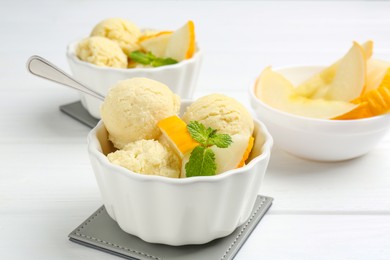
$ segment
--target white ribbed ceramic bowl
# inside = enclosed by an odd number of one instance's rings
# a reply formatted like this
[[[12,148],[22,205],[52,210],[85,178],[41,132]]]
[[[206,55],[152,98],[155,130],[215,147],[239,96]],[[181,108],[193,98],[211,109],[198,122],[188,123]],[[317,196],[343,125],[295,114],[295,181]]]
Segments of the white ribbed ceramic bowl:
[[[299,116],[278,110],[268,105],[257,98],[254,93],[254,84],[249,90],[251,105],[255,112],[257,118],[263,122],[267,127],[275,140],[275,144],[287,152],[302,158],[319,161],[338,161],[350,159],[364,155],[375,147],[383,138],[387,134],[390,127],[390,114],[363,119],[351,120],[331,120],[310,118]],[[282,74],[296,85],[298,84],[323,68],[319,66],[296,66],[275,70]]]
[[[156,80],[165,84],[175,93],[184,99],[191,99],[195,90],[202,60],[202,52],[198,49],[194,56],[190,59],[172,65],[153,68],[141,68],[123,69],[97,66],[93,64],[80,60],[75,53],[75,49],[79,41],[69,43],[67,50],[67,58],[73,77],[101,94],[105,96],[111,86],[115,85],[118,81],[135,77],[145,77],[151,79]],[[83,105],[93,117],[100,118],[100,106],[102,102],[93,97],[87,95],[81,94],[81,100]]]
[[[91,131],[88,137],[88,148],[91,162],[102,197],[103,202],[108,213],[119,225],[125,232],[135,235],[148,242],[172,245],[200,244],[205,243],[217,238],[227,236],[248,219],[252,210],[268,164],[273,141],[265,126],[255,119],[255,144],[248,164],[242,168],[231,170],[216,176],[205,176],[180,179],[175,179],[159,176],[154,176],[138,174],[116,165],[110,163],[105,155],[111,151],[113,147],[107,138],[107,132],[102,121]],[[183,102],[182,108],[187,106],[190,102]]]

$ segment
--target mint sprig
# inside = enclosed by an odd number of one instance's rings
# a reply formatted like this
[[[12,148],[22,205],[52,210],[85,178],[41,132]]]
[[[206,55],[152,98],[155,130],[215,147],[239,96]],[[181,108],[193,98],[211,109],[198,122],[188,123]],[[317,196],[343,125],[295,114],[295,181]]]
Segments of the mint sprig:
[[[161,58],[157,57],[150,52],[146,53],[139,51],[133,51],[129,56],[133,61],[146,65],[150,65],[154,67],[156,67],[168,65],[175,64],[179,62],[174,59],[170,58]]]
[[[216,130],[209,127],[207,128],[202,124],[196,121],[192,121],[186,126],[191,136],[195,141],[199,142],[198,146],[194,148],[190,155],[189,161],[185,164],[186,174],[187,177],[200,176],[210,176],[215,174],[217,167],[215,160],[215,154],[210,146],[214,145],[220,148],[226,148],[233,142],[230,136],[226,134],[219,134]]]
[[[218,134],[217,131],[209,127],[207,128],[202,124],[196,121],[191,121],[187,126],[187,128],[191,136],[194,140],[207,147],[213,145],[215,145],[220,148],[227,148],[232,142],[232,141],[231,137],[227,134]]]

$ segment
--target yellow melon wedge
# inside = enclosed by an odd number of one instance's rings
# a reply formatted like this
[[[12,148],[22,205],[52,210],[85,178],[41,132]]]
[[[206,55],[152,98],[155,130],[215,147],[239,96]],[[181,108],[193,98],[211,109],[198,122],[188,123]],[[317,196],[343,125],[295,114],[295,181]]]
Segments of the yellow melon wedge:
[[[327,85],[331,84],[332,80],[333,80],[340,62],[337,62],[324,69],[320,72],[314,75],[307,80],[305,81],[301,84],[297,86],[295,90],[297,94],[308,98],[312,98],[320,89]]]
[[[361,102],[356,108],[342,115],[341,115],[331,119],[336,120],[343,120],[358,119],[365,118],[373,116],[369,108],[368,107],[368,102]]]
[[[186,123],[177,116],[172,116],[159,121],[157,125],[170,144],[176,151],[181,157],[190,152],[197,146],[200,144],[194,140],[191,136],[187,129]]]
[[[306,117],[325,119],[333,118],[346,113],[357,107],[358,105],[342,101],[336,101],[320,99],[310,99],[299,95],[295,93],[293,85],[279,73],[275,72],[268,66],[260,75],[255,85],[255,95],[266,104],[279,110],[289,113]]]
[[[174,59],[180,61],[191,58],[194,54],[196,50],[195,37],[195,27],[193,21],[188,21],[185,25],[173,32],[169,40],[165,54],[165,57]]]
[[[295,91],[300,95],[310,98],[324,98],[336,100],[349,101],[359,96],[364,91],[366,75],[365,68],[366,70],[365,63],[372,55],[373,45],[373,41],[367,41],[360,46],[356,41],[345,56],[328,67],[324,69],[296,87]],[[356,74],[358,77],[351,76],[351,73]]]
[[[139,43],[142,49],[146,52],[150,52],[157,57],[164,57],[172,32],[170,31],[163,31],[152,35],[148,35],[143,37],[139,39]]]
[[[350,101],[358,97],[363,93],[365,85],[366,73],[366,61],[364,51],[362,47],[358,43],[354,42],[353,46],[340,62],[333,80],[330,84],[325,87],[326,91],[323,91],[323,96],[321,93],[318,97],[319,92],[316,93],[315,98],[325,98],[331,100]]]
[[[366,93],[352,102],[355,103],[360,103],[367,102],[368,104],[369,109],[373,115],[378,115],[382,114],[387,113],[390,111],[390,69],[388,69],[382,81],[377,89],[374,89]]]
[[[237,168],[243,167],[244,166],[246,161],[249,157],[250,153],[252,150],[254,143],[254,138],[252,135],[249,139],[248,145],[240,162],[237,166]]]
[[[379,115],[387,113],[390,113],[390,67],[385,74],[378,88],[369,91],[364,94],[360,97],[351,102],[360,105],[348,113],[342,115],[333,119],[343,120],[348,119],[357,119],[370,117]]]
[[[367,73],[366,86],[364,92],[365,93],[366,93],[374,89],[377,89],[383,80],[388,68],[390,68],[390,63],[385,61],[375,59],[371,59],[367,61]]]
[[[371,58],[373,54],[373,50],[374,44],[372,40],[369,40],[367,41],[362,44],[361,45],[365,54],[366,61],[367,60],[371,59]]]

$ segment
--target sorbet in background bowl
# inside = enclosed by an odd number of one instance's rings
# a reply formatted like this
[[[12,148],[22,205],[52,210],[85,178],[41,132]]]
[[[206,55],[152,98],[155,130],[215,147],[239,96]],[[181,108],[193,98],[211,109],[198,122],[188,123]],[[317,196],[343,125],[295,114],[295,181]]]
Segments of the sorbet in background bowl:
[[[176,31],[142,31],[129,21],[117,18],[111,18],[101,22],[91,31],[91,36],[69,44],[67,48],[67,59],[74,77],[78,80],[104,96],[107,94],[109,88],[121,80],[137,77],[143,77],[156,80],[165,84],[175,93],[184,98],[192,98],[196,86],[202,59],[202,51],[196,46],[194,24],[190,21]],[[102,102],[86,95],[81,94],[82,103],[89,113],[96,118],[100,118],[99,108]],[[150,51],[158,52],[162,57],[158,57]],[[170,59],[172,55],[176,59]]]

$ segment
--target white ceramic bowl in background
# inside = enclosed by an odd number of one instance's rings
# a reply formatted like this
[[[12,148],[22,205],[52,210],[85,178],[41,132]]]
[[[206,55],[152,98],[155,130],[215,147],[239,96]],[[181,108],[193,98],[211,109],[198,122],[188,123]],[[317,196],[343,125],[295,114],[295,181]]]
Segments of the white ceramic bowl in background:
[[[105,155],[113,149],[107,138],[107,132],[102,121],[91,131],[88,137],[88,148],[91,162],[102,197],[103,202],[108,213],[119,225],[125,232],[135,235],[148,242],[173,245],[198,244],[205,243],[217,238],[227,236],[248,219],[254,204],[268,164],[273,141],[266,128],[263,124],[256,120],[254,133],[255,143],[250,158],[250,162],[244,167],[228,171],[217,176],[204,176],[181,179],[176,179],[159,176],[143,175],[132,172],[122,167],[110,163]],[[182,104],[182,109],[191,103],[185,100]]]
[[[249,91],[251,105],[255,112],[256,117],[266,125],[274,139],[275,145],[292,154],[303,158],[320,161],[338,161],[350,159],[363,155],[373,149],[388,132],[390,128],[390,114],[386,115],[363,119],[351,120],[332,120],[309,118],[292,114],[278,110],[264,103],[255,96],[253,84]],[[298,66],[275,70],[282,74],[296,85],[298,84],[323,68],[319,66]]]
[[[67,59],[74,78],[88,86],[94,90],[105,96],[109,88],[116,84],[118,81],[135,77],[144,77],[164,83],[175,93],[184,99],[191,99],[195,90],[202,60],[202,53],[199,49],[192,58],[172,65],[153,68],[139,68],[125,69],[105,67],[98,66],[81,60],[76,56],[75,51],[78,41],[69,44],[67,48]],[[81,94],[81,100],[83,105],[93,117],[100,118],[100,106],[102,102],[93,97],[87,95]]]

